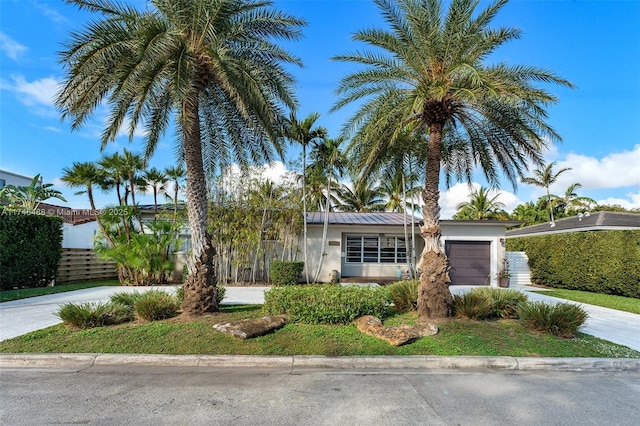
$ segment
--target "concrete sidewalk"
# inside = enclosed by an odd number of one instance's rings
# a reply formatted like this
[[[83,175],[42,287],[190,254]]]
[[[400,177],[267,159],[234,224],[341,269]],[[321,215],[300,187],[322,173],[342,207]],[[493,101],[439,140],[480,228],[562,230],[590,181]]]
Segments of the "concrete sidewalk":
[[[79,303],[105,301],[113,294],[119,292],[127,292],[144,291],[152,289],[161,289],[168,292],[175,292],[175,286],[157,287],[119,287],[100,287],[0,303],[0,341],[41,329],[60,323],[60,319],[55,314],[61,305],[68,302]],[[585,325],[580,329],[585,333],[640,351],[640,315],[555,298],[531,292],[540,288],[523,286],[514,288],[526,293],[530,300],[539,300],[552,303],[565,302],[578,304],[588,312],[589,317]],[[228,286],[223,304],[262,304],[264,300],[264,293],[270,287],[236,287]],[[455,294],[461,294],[475,287],[459,286],[452,286],[451,291]]]

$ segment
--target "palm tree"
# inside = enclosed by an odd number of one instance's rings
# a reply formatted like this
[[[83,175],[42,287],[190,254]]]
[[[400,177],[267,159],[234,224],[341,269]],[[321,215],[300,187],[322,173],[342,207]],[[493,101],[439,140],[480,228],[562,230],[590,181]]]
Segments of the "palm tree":
[[[481,186],[479,189],[474,189],[471,193],[468,201],[461,203],[457,205],[458,212],[454,215],[453,219],[458,220],[476,220],[503,219],[508,216],[504,210],[505,204],[496,200],[501,196],[500,191],[491,197],[488,189]]]
[[[178,199],[180,187],[186,175],[186,170],[180,165],[172,166],[168,167],[163,171],[166,175],[172,182],[174,186],[174,195],[172,200],[174,207],[174,211],[173,224],[175,225],[177,221],[178,207]]]
[[[101,168],[97,167],[95,163],[87,162],[74,162],[71,168],[67,167],[63,168],[63,175],[60,179],[72,188],[85,188],[74,195],[87,194],[92,212],[101,231],[110,246],[113,247],[113,242],[107,232],[97,211],[93,194],[93,189],[96,185],[104,189],[105,185],[105,173]]]
[[[547,105],[556,102],[556,98],[544,89],[533,85],[537,82],[571,87],[571,83],[545,70],[533,66],[486,65],[486,58],[506,42],[520,37],[521,31],[511,28],[489,28],[490,23],[508,0],[500,0],[477,12],[478,0],[453,0],[445,14],[442,0],[375,0],[390,29],[367,29],[356,32],[353,39],[372,45],[373,49],[334,57],[340,61],[355,63],[362,67],[340,80],[337,92],[340,96],[334,110],[357,101],[360,105],[344,131],[355,134],[352,140],[362,143],[364,152],[380,152],[382,145],[394,146],[400,142],[402,134],[429,135],[424,140],[426,145],[425,184],[422,194],[424,223],[420,230],[425,242],[420,265],[422,271],[417,310],[421,317],[437,318],[452,315],[453,300],[448,287],[447,258],[440,245],[439,202],[440,173],[443,160],[447,170],[453,170],[470,180],[473,166],[480,165],[490,185],[496,186],[501,171],[515,186],[529,160],[539,165],[542,161],[541,152],[548,142],[559,139],[559,135],[545,123]]]
[[[338,206],[339,211],[352,212],[380,212],[385,210],[385,202],[381,189],[373,181],[373,176],[364,174],[357,176],[352,173],[351,179],[353,190],[350,185],[342,184],[339,195],[341,202]]]
[[[574,183],[567,188],[563,196],[554,196],[556,203],[562,207],[565,215],[570,214],[571,210],[584,209],[589,209],[598,204],[594,199],[587,197],[578,195],[576,190],[583,186],[579,183]]]
[[[154,214],[157,215],[158,209],[157,195],[161,192],[166,191],[166,184],[169,179],[166,173],[154,167],[144,172],[143,177],[146,182],[146,184],[152,188],[154,200]]]
[[[314,126],[320,115],[316,112],[310,114],[300,122],[292,111],[286,125],[284,135],[290,141],[298,144],[302,146],[303,165],[302,176],[303,221],[303,252],[305,268],[308,268],[308,259],[307,236],[308,229],[307,224],[307,196],[306,192],[307,180],[307,168],[306,164],[307,156],[307,147],[311,142],[320,140],[325,138],[327,134],[326,128],[322,127]],[[307,284],[309,284],[309,270],[305,273]]]
[[[325,249],[327,238],[329,218],[329,213],[331,209],[331,202],[332,198],[331,189],[334,184],[333,179],[333,174],[342,175],[346,167],[346,158],[340,147],[345,140],[344,138],[331,139],[325,138],[315,144],[310,155],[313,161],[311,167],[323,170],[328,173],[326,192],[326,204],[324,209],[323,230],[319,262],[313,281],[317,281],[323,264]]]
[[[187,208],[192,245],[183,309],[188,315],[218,310],[216,279],[213,264],[214,249],[207,231],[207,191],[205,169],[212,168],[212,163],[230,158],[262,161],[284,153],[278,138],[282,135],[285,108],[293,109],[296,103],[292,93],[293,78],[285,68],[285,64],[301,65],[300,61],[276,44],[277,40],[297,40],[305,22],[274,9],[269,1],[259,2],[248,0],[151,0],[145,11],[106,0],[69,0],[80,8],[102,16],[81,31],[73,34],[61,56],[61,62],[67,67],[65,79],[56,101],[64,119],[70,119],[74,130],[82,126],[103,100],[110,110],[101,139],[101,147],[115,140],[126,118],[129,140],[133,139],[136,128],[140,125],[145,128],[145,156],[149,158],[172,120],[177,128],[178,151],[185,161],[187,174]]]
[[[546,189],[546,199],[550,215],[550,221],[554,223],[553,206],[553,200],[549,189],[557,180],[560,174],[561,174],[572,169],[570,168],[563,168],[556,173],[553,173],[553,168],[556,162],[552,162],[545,167],[534,170],[534,177],[522,177],[521,182],[544,188]]]

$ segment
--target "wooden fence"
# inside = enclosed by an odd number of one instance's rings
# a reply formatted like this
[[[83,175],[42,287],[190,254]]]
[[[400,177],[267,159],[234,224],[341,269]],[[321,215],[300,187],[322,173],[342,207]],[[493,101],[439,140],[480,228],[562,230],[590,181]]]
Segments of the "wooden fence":
[[[101,260],[92,249],[71,249],[65,248],[62,252],[62,256],[59,262],[56,279],[56,283],[66,283],[82,281],[88,281],[109,280],[118,278],[117,270],[115,262]]]

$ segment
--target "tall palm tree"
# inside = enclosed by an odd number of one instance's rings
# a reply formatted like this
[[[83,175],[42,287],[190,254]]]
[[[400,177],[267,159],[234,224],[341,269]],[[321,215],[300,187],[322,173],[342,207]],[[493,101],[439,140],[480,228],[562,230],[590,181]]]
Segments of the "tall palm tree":
[[[158,194],[166,190],[166,185],[169,180],[169,178],[165,172],[158,169],[154,167],[150,169],[143,172],[143,177],[146,182],[147,186],[151,186],[153,192],[154,202],[154,214],[157,215],[158,211],[158,205],[157,198]]]
[[[175,225],[177,221],[178,207],[178,198],[181,185],[186,175],[186,170],[180,165],[176,165],[165,168],[164,172],[168,178],[172,181],[174,188],[174,196],[172,197],[172,201],[174,206],[174,210],[173,223]]]
[[[310,143],[326,138],[327,132],[326,127],[316,126],[316,122],[319,118],[320,114],[316,112],[310,113],[307,117],[300,121],[292,111],[286,125],[284,135],[290,142],[298,144],[302,146],[303,167],[302,174],[303,223],[303,251],[306,273],[305,273],[307,284],[309,283],[307,236],[308,229],[307,224],[307,187],[307,148]]]
[[[453,219],[460,220],[476,220],[503,219],[509,216],[504,212],[505,204],[497,200],[501,195],[500,191],[491,198],[489,189],[481,186],[479,189],[474,189],[469,196],[469,200],[457,205],[458,212],[454,215]]]
[[[576,191],[583,186],[579,183],[573,183],[567,188],[562,196],[551,196],[556,199],[556,203],[564,210],[564,215],[569,215],[572,210],[574,211],[580,209],[590,209],[598,204],[595,200],[589,197],[583,196],[579,196]]]
[[[284,153],[278,138],[282,135],[285,109],[293,109],[296,103],[292,93],[293,78],[285,68],[285,64],[301,65],[301,61],[276,44],[276,40],[297,40],[306,22],[274,9],[270,1],[234,0],[151,0],[144,12],[109,0],[68,0],[80,8],[101,15],[80,32],[74,33],[60,57],[67,69],[65,79],[56,100],[64,119],[71,119],[73,130],[81,127],[104,100],[110,111],[101,140],[102,148],[115,139],[126,119],[129,139],[133,139],[137,126],[143,126],[146,132],[145,156],[150,157],[173,118],[177,131],[178,149],[185,161],[187,174],[187,210],[191,232],[192,250],[183,306],[185,313],[196,314],[218,310],[216,279],[213,264],[214,249],[207,231],[207,192],[205,170],[211,168],[213,162],[228,159],[269,160]]]
[[[559,139],[559,135],[546,123],[546,106],[555,102],[555,97],[534,83],[553,83],[570,87],[571,83],[545,70],[533,66],[488,65],[486,61],[490,54],[507,42],[520,37],[521,31],[511,28],[489,28],[490,24],[507,0],[499,0],[483,10],[477,10],[478,0],[453,0],[445,12],[442,0],[375,0],[390,29],[367,29],[356,32],[353,38],[375,48],[338,56],[333,59],[362,65],[358,70],[344,77],[336,90],[340,97],[333,109],[357,102],[361,102],[345,130],[356,135],[351,139],[366,144],[362,151],[376,153],[385,144],[393,146],[401,141],[401,134],[428,135],[424,140],[427,147],[425,183],[422,193],[424,223],[420,230],[425,242],[420,267],[422,271],[417,310],[422,317],[438,318],[452,315],[453,300],[448,287],[447,258],[440,245],[439,194],[441,166],[443,161],[470,181],[473,167],[479,164],[490,184],[496,186],[501,171],[515,186],[529,159],[539,165],[542,160],[541,153],[547,142]]]
[[[326,191],[326,204],[324,209],[323,228],[319,262],[314,277],[314,283],[318,279],[323,263],[328,231],[329,215],[331,208],[331,202],[332,198],[331,189],[334,184],[333,176],[335,172],[340,177],[346,168],[346,158],[341,148],[341,144],[346,140],[343,138],[334,139],[326,138],[315,144],[310,155],[313,161],[311,168],[319,168],[328,173]]]
[[[571,168],[563,168],[554,174],[553,168],[557,162],[551,162],[543,168],[534,169],[534,176],[530,177],[522,177],[521,182],[537,186],[546,189],[546,199],[548,206],[550,217],[550,221],[554,223],[553,206],[553,200],[549,189],[557,180],[560,175],[565,172],[571,170]]]

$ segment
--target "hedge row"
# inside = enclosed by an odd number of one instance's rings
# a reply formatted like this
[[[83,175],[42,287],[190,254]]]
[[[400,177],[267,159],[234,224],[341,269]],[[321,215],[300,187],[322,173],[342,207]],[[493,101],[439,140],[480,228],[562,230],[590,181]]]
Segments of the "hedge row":
[[[7,210],[0,208],[0,289],[5,290],[17,287],[43,287],[55,279],[58,263],[61,257],[62,233],[63,219],[58,217],[52,217],[13,210]]]
[[[507,250],[512,251],[524,251],[528,255],[532,282],[538,283],[553,287],[640,298],[640,230],[627,230],[625,231],[602,231],[570,233],[518,238],[507,240]]]

